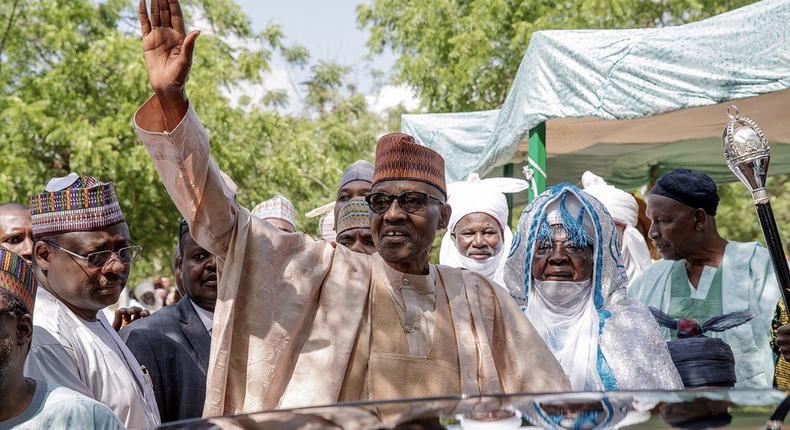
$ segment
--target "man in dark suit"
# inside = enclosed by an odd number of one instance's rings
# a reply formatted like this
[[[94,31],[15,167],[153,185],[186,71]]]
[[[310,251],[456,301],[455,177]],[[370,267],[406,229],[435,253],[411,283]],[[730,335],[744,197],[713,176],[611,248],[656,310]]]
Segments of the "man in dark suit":
[[[202,415],[205,398],[207,369],[211,342],[211,325],[217,294],[217,280],[216,257],[198,245],[191,237],[186,223],[182,221],[179,239],[180,255],[177,260],[181,284],[186,294],[176,305],[163,308],[150,317],[137,321],[121,331],[121,336],[138,361],[150,372],[162,422],[198,417]]]

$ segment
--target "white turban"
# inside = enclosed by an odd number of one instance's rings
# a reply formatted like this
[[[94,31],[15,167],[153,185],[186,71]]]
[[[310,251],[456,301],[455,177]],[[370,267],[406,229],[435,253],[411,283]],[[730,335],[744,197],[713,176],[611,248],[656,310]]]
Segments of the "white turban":
[[[625,225],[623,234],[622,255],[621,262],[625,267],[630,283],[646,268],[652,263],[647,245],[642,234],[635,228],[638,222],[638,205],[634,197],[630,194],[606,183],[604,179],[588,171],[582,177],[583,190],[593,196],[603,204],[615,222]]]
[[[506,198],[504,193],[516,193],[527,189],[529,185],[528,181],[512,178],[498,178],[482,179],[473,172],[466,181],[453,183],[448,185],[448,203],[452,209],[447,231],[443,237],[440,252],[440,264],[448,266],[472,270],[485,276],[504,288],[504,267],[513,239],[512,233],[508,225],[509,212]],[[487,260],[482,262],[466,257],[457,248],[451,236],[458,222],[464,217],[473,213],[483,213],[489,215],[497,221],[503,234],[503,245],[498,253]]]
[[[587,170],[582,176],[582,180],[583,190],[594,197],[601,202],[610,214],[615,222],[636,227],[638,220],[638,205],[634,197],[630,194],[613,186],[607,184],[604,179]]]
[[[335,224],[334,209],[336,202],[333,201],[312,210],[304,215],[308,218],[320,217],[318,228],[318,237],[328,242],[332,242],[336,241],[336,233],[334,228]]]
[[[155,287],[153,283],[149,281],[144,281],[135,288],[133,293],[135,298],[144,309],[154,312],[158,310],[163,307],[162,299],[155,293]],[[143,300],[143,296],[147,293],[151,293],[153,295],[155,303],[151,305],[146,304]]]

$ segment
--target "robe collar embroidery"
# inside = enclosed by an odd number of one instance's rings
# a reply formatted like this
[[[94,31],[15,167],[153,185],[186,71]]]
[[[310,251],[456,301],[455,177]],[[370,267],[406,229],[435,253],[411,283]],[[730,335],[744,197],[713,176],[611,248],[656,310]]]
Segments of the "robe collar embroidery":
[[[437,279],[434,265],[429,265],[429,273],[425,275],[415,275],[399,272],[385,263],[384,264],[387,283],[387,289],[396,309],[408,342],[410,355],[422,357],[427,357],[432,341],[435,323],[436,295],[436,285]]]

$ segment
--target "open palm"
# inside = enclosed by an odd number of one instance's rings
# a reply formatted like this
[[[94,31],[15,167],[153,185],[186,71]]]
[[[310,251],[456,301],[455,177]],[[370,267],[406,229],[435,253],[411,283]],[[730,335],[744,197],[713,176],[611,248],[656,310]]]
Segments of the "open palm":
[[[196,39],[200,32],[192,32],[187,35],[184,26],[184,20],[178,0],[151,0],[151,7],[150,20],[146,5],[146,0],[140,0],[139,7],[139,17],[143,38],[142,43],[149,80],[154,91],[158,94],[168,94],[182,91],[187,81],[192,62],[192,56]]]

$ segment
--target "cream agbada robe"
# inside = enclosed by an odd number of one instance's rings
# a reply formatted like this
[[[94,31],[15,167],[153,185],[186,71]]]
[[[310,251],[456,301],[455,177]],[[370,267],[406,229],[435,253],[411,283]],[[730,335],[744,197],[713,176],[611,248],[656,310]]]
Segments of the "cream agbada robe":
[[[151,155],[165,187],[186,220],[197,243],[218,256],[220,279],[215,313],[204,417],[269,409],[333,403],[342,400],[511,392],[556,392],[570,389],[561,367],[507,293],[477,274],[435,265],[426,276],[407,275],[389,268],[378,255],[368,256],[312,239],[303,233],[287,234],[254,217],[235,201],[235,186],[210,157],[208,136],[191,106],[180,124],[170,133],[165,132],[161,113],[151,98],[135,115],[136,132]]]

